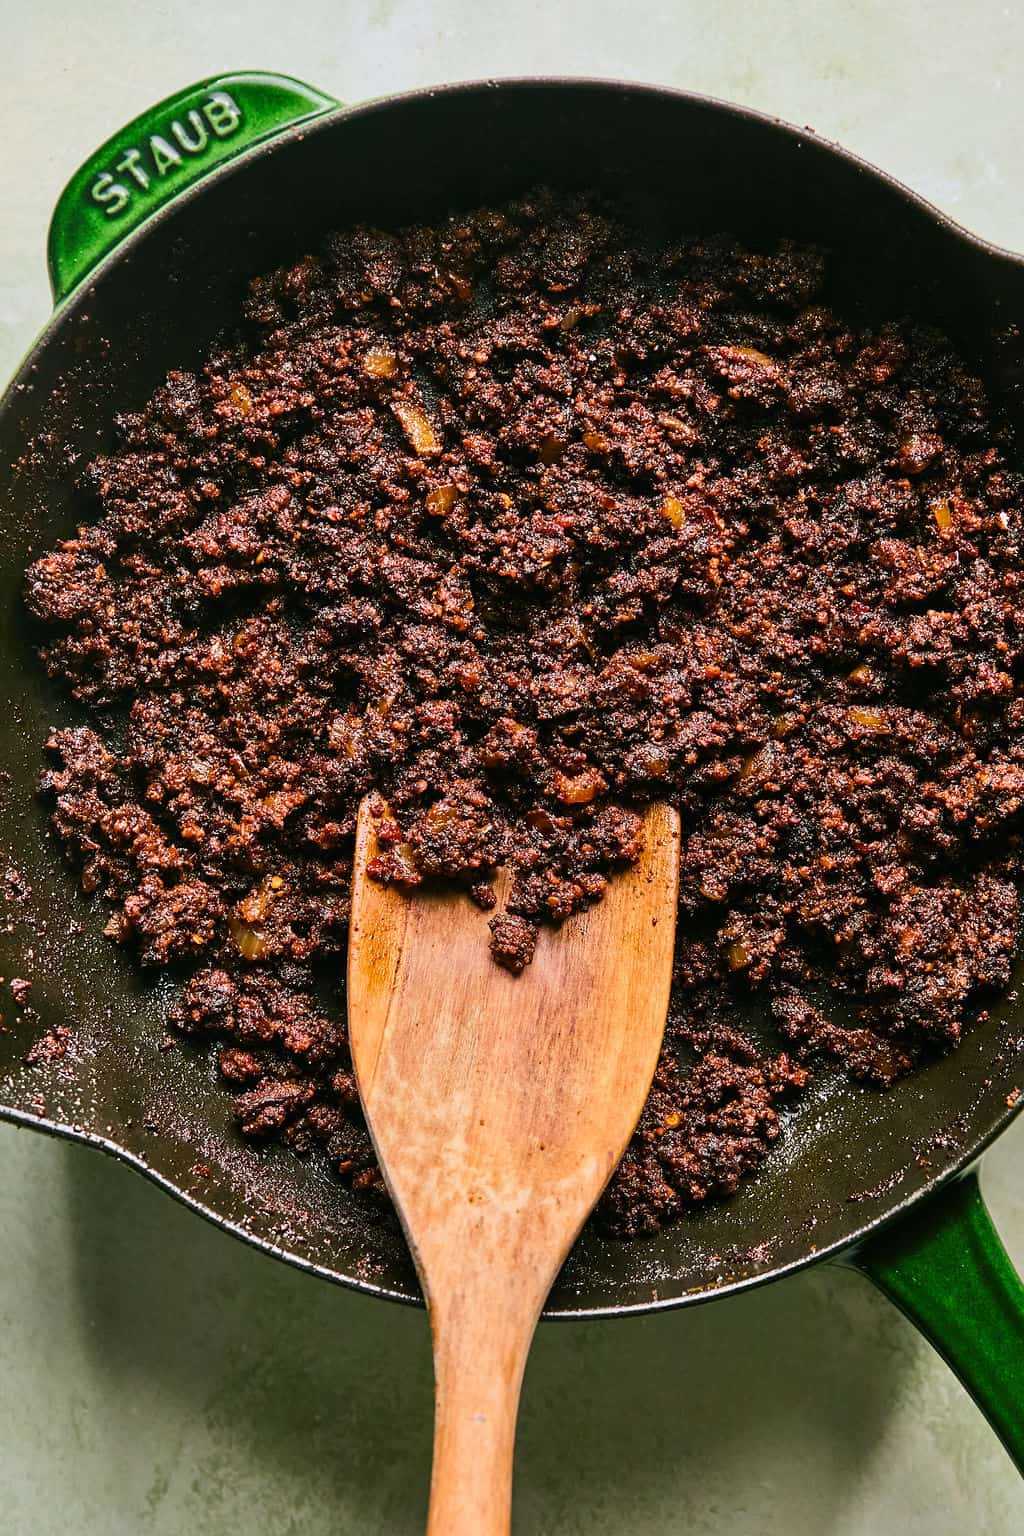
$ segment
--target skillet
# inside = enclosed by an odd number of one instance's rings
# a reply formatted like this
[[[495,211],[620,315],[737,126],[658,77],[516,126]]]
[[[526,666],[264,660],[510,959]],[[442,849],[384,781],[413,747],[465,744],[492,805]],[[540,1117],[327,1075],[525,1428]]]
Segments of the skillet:
[[[238,310],[246,280],[313,248],[327,231],[355,220],[388,225],[511,196],[538,182],[603,191],[648,225],[691,232],[725,230],[754,245],[787,235],[831,248],[833,302],[867,320],[908,312],[940,325],[973,362],[1010,425],[1024,428],[1024,345],[1012,326],[1024,313],[1024,259],[981,242],[889,178],[811,133],[732,105],[668,90],[581,79],[489,81],[421,91],[346,110],[321,93],[282,77],[247,72],[200,83],[142,115],[87,160],[61,197],[50,229],[49,262],[57,310],[0,403],[0,689],[6,706],[0,740],[0,975],[32,981],[29,1006],[5,1012],[0,1039],[0,1117],[104,1149],[243,1240],[318,1275],[381,1297],[416,1302],[419,1291],[398,1227],[345,1192],[322,1167],[274,1147],[258,1153],[240,1142],[208,1059],[186,1047],[162,1050],[172,978],[146,979],[101,937],[102,916],[77,894],[35,794],[47,728],[79,718],[34,661],[32,631],[21,602],[22,572],[36,553],[90,514],[74,486],[82,466],[107,443],[113,413],[140,406],[170,367],[198,364],[213,337]],[[945,1354],[1024,1471],[1024,1291],[986,1214],[978,1188],[977,1158],[1024,1102],[1024,1002],[1012,991],[951,1055],[936,1059],[884,1095],[826,1072],[790,1116],[772,1161],[730,1201],[701,1210],[652,1240],[622,1245],[585,1231],[548,1301],[549,1317],[609,1316],[690,1304],[733,1293],[828,1258],[856,1266],[893,1298]]]

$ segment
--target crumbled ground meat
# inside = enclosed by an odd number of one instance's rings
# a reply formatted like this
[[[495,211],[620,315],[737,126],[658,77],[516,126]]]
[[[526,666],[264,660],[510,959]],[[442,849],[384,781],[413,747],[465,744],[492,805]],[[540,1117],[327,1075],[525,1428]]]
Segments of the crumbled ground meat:
[[[514,913],[504,912],[491,919],[489,924],[491,935],[490,947],[497,962],[515,974],[519,974],[532,959],[536,941],[536,927]]]
[[[382,1193],[346,1053],[342,976],[356,805],[374,787],[388,802],[376,875],[412,887],[435,877],[460,881],[483,909],[494,908],[493,869],[511,867],[511,897],[491,921],[494,956],[515,971],[530,961],[537,927],[592,903],[639,850],[637,805],[664,798],[679,806],[684,832],[676,971],[665,1051],[643,1120],[600,1211],[612,1232],[650,1232],[691,1203],[731,1193],[780,1136],[780,1105],[826,1056],[880,1086],[911,1069],[926,1050],[953,1045],[986,995],[1006,985],[1019,934],[1019,830],[1024,793],[1020,491],[979,385],[939,336],[905,322],[866,332],[825,306],[826,259],[789,243],[759,254],[722,239],[654,245],[589,202],[537,197],[426,228],[346,231],[294,266],[252,283],[243,320],[196,375],[174,372],[141,411],[118,419],[116,447],[88,470],[94,518],[32,566],[26,585],[47,668],[91,711],[92,724],[54,732],[44,786],[83,886],[111,904],[108,932],[149,964],[187,967],[173,1023],[214,1046],[244,1134],[315,1146],[358,1188]],[[777,1043],[758,1050],[734,1028],[737,1004],[754,1004]]]

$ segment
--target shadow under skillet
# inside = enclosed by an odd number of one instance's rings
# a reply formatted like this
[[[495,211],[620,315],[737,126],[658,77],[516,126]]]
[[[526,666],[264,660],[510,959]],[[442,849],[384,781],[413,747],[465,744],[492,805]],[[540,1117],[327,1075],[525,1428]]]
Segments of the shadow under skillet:
[[[265,1260],[191,1216],[121,1167],[72,1147],[54,1149],[73,1238],[67,1322],[90,1357],[91,1394],[125,1466],[112,1481],[112,1534],[148,1513],[142,1528],[171,1533],[185,1517],[194,1536],[242,1536],[258,1510],[261,1527],[277,1532],[412,1535],[422,1529],[429,1461],[431,1390],[428,1334],[424,1315],[339,1291]],[[516,1526],[525,1533],[718,1531],[727,1517],[736,1536],[774,1527],[742,1521],[768,1486],[777,1515],[802,1507],[820,1531],[832,1530],[887,1431],[890,1412],[927,1347],[900,1322],[897,1348],[878,1300],[852,1276],[819,1272],[694,1313],[540,1329],[529,1367],[519,1441]],[[878,1371],[863,1370],[865,1352],[880,1356]],[[172,1525],[160,1518],[165,1504],[176,1511]]]

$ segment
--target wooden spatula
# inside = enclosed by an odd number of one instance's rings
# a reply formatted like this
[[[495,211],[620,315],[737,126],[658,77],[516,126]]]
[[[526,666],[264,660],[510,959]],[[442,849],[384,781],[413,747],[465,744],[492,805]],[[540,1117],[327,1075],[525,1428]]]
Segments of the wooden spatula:
[[[487,922],[465,897],[445,892],[408,895],[367,878],[366,865],[377,851],[373,817],[364,801],[358,823],[348,970],[348,1017],[357,1080],[372,1137],[416,1264],[431,1316],[435,1371],[435,1434],[428,1536],[504,1536],[510,1529],[512,1466],[518,1400],[528,1349],[544,1300],[574,1240],[616,1165],[641,1113],[662,1043],[670,984],[678,883],[679,827],[676,812],[657,805],[645,815],[645,849],[638,864],[612,881],[601,903],[541,936],[534,961],[519,977],[502,970],[489,955]]]

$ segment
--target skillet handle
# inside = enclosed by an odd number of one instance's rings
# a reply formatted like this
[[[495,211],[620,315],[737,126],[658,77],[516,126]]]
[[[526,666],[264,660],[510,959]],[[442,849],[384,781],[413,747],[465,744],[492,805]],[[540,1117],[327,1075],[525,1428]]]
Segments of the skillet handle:
[[[85,276],[133,231],[158,210],[221,165],[268,138],[339,107],[338,101],[292,78],[258,71],[221,75],[185,89],[139,115],[98,149],[74,174],[59,199],[50,224],[47,252],[50,279],[56,305],[65,300]]]
[[[881,1231],[847,1256],[845,1262],[861,1271],[904,1312],[943,1356],[991,1423],[1019,1470],[1024,1474],[1024,1289],[983,1203],[976,1166],[933,1196],[906,1217]]]

